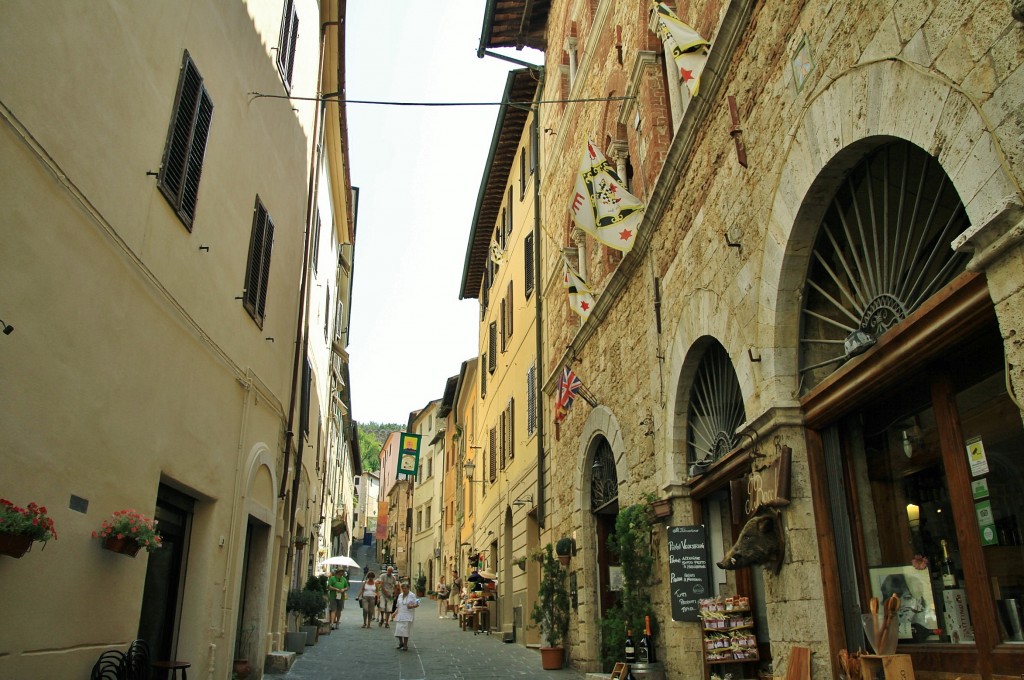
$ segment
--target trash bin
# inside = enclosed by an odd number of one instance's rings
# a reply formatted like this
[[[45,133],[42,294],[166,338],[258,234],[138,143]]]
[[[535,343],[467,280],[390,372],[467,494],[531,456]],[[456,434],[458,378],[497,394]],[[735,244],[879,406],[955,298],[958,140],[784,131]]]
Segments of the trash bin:
[[[630,665],[630,669],[636,680],[666,680],[665,670],[662,662],[646,663],[637,662]]]

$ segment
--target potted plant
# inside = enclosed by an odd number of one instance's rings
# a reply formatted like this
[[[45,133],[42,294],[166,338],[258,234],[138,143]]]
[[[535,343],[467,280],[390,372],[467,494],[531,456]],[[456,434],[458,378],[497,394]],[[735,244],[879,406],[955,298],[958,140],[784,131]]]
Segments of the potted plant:
[[[425,595],[426,587],[426,576],[421,572],[417,577],[415,583],[415,593],[417,597],[422,597]]]
[[[299,628],[307,633],[307,645],[312,645],[316,643],[320,624],[320,618],[327,604],[324,585],[319,577],[311,575],[307,580],[303,590],[302,603],[302,614],[305,620],[305,624]]]
[[[145,548],[148,553],[162,547],[162,538],[156,530],[156,520],[145,516],[132,509],[115,511],[109,520],[103,520],[100,530],[92,532],[92,537],[100,540],[105,549],[134,557],[141,548]]]
[[[252,674],[252,667],[249,658],[251,651],[251,647],[256,625],[252,625],[240,629],[236,640],[235,657],[233,661],[233,670],[234,676],[241,680],[245,680]]]
[[[609,536],[607,544],[612,553],[617,556],[622,570],[623,583],[618,603],[603,615],[601,622],[601,656],[604,667],[611,669],[615,662],[622,661],[626,629],[632,629],[636,635],[644,629],[644,616],[651,616],[652,632],[657,633],[657,621],[653,614],[650,587],[656,580],[654,572],[654,556],[651,544],[651,532],[657,522],[652,502],[654,497],[648,496],[644,502],[622,508],[617,517],[613,533]]]
[[[572,538],[568,537],[561,537],[555,545],[555,551],[562,565],[568,565],[571,558],[574,552],[574,542]]]
[[[513,559],[513,563],[521,569],[525,571],[526,567],[527,557],[525,556],[519,556]]]
[[[57,538],[53,520],[48,516],[46,507],[31,502],[24,508],[15,505],[6,499],[0,499],[0,554],[20,558],[30,550],[33,542],[40,541],[45,545],[46,541]]]
[[[286,603],[286,609],[287,613],[293,616],[293,623],[294,631],[286,631],[285,636],[285,650],[299,654],[304,653],[308,634],[300,629],[300,624],[303,614],[303,603],[304,595],[307,591],[297,589],[293,589],[288,592]]]
[[[542,638],[548,646],[540,646],[543,670],[555,670],[563,667],[564,653],[564,641],[569,625],[569,595],[565,582],[565,574],[554,554],[552,545],[548,543],[543,550],[534,554],[534,558],[541,564],[541,578],[538,590],[538,600],[535,604],[531,616],[532,621],[540,627]]]

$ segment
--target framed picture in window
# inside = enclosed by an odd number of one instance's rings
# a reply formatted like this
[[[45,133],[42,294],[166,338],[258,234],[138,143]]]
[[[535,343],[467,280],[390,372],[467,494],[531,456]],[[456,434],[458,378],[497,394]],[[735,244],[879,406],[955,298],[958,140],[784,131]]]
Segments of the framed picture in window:
[[[920,642],[939,639],[935,631],[939,628],[929,571],[925,569],[918,569],[911,565],[882,565],[869,568],[872,595],[880,600],[880,612],[884,611],[884,604],[894,593],[900,597],[901,603],[898,613],[899,623],[899,639]]]

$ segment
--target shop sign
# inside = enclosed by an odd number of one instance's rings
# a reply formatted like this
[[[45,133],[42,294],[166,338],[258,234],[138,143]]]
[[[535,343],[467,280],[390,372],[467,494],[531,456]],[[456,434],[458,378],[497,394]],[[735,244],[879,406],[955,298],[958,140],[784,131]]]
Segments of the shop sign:
[[[398,474],[405,474],[411,476],[415,476],[418,471],[420,451],[421,435],[404,432],[400,434],[400,441],[399,462],[397,470]]]
[[[742,479],[731,482],[731,500],[734,517],[749,518],[763,507],[780,508],[790,504],[790,489],[792,449],[782,444],[776,439],[775,450],[769,453],[762,453],[756,450],[752,454],[751,472]]]
[[[699,621],[699,601],[710,596],[710,583],[706,530],[705,525],[667,526],[667,537],[669,568],[669,580],[672,620],[695,622]]]
[[[981,536],[981,546],[997,545],[998,543],[993,512],[989,499],[975,504],[976,513],[979,529]]]
[[[972,477],[977,477],[983,475],[988,474],[989,470],[985,448],[981,437],[976,437],[966,442],[966,448]]]

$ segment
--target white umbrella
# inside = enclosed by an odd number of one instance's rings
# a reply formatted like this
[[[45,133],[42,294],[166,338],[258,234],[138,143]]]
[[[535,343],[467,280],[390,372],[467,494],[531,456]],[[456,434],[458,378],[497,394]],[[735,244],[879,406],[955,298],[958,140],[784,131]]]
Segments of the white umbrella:
[[[334,556],[320,562],[320,566],[330,565],[349,566],[357,569],[361,567],[350,557],[345,555],[341,555],[337,556]]]

